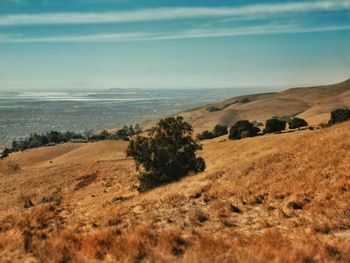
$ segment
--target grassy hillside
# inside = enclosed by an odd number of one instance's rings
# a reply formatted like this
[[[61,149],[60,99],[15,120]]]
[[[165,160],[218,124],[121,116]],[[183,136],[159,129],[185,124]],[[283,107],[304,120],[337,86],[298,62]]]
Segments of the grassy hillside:
[[[197,175],[187,177],[178,182],[141,194],[136,191],[136,175],[133,161],[125,157],[126,143],[121,141],[107,141],[88,144],[67,144],[30,150],[13,154],[7,159],[0,161],[0,262],[9,262],[178,262],[350,262],[350,256],[350,122],[328,128],[312,131],[308,130],[281,134],[261,136],[234,141],[222,137],[204,142],[204,147],[200,154],[208,162],[206,171]],[[256,104],[263,105],[263,100],[279,100],[276,94],[256,96]],[[294,90],[284,92],[282,97],[293,96]],[[304,104],[300,102],[298,107],[302,108]]]
[[[277,93],[256,94],[236,97],[234,97],[219,103],[209,105],[189,111],[180,113],[183,117],[193,125],[196,131],[211,130],[217,124],[231,126],[240,120],[245,119],[252,121],[256,120],[262,122],[274,116],[298,116],[305,119],[312,125],[319,125],[320,123],[328,121],[329,117],[328,113],[337,108],[350,107],[350,79],[338,84],[324,86],[295,88],[290,89]]]

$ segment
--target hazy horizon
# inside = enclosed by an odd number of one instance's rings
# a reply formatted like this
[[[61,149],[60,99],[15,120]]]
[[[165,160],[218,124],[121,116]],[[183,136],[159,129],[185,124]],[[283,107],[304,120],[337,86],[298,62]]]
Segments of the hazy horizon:
[[[348,79],[350,70],[350,0],[318,1],[220,1],[205,0],[200,2],[179,0],[175,1],[84,0],[72,1],[68,4],[57,0],[0,0],[0,90],[61,90],[78,89],[139,88],[171,89],[182,88],[210,88],[255,87],[284,89],[290,87],[336,83]]]

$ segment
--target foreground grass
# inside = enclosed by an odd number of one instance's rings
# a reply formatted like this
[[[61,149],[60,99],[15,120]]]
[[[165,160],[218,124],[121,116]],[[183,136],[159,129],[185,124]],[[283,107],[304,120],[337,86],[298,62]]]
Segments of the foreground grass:
[[[221,138],[205,142],[201,154],[207,162],[207,171],[203,173],[143,194],[138,194],[135,189],[136,182],[133,161],[124,157],[125,142],[105,142],[79,146],[62,146],[19,153],[0,163],[0,262],[7,262],[91,262],[328,262],[350,262],[350,141],[349,136],[350,122],[330,128],[314,131],[304,131],[231,141]]]

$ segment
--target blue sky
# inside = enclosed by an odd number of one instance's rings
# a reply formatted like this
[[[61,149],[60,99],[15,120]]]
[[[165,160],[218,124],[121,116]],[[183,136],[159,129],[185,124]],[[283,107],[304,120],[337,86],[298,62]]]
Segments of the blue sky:
[[[87,88],[92,89],[118,87],[184,88],[189,87],[203,88],[228,87],[283,87],[329,83],[345,80],[350,77],[350,0],[310,1],[300,1],[185,0],[78,0],[74,1],[50,0],[0,0],[0,89],[54,89]]]

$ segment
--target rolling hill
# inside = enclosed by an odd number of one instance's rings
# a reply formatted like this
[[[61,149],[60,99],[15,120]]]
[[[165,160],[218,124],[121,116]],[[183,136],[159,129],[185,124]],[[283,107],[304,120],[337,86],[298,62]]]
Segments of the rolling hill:
[[[203,149],[199,154],[208,162],[206,171],[197,175],[189,176],[178,182],[141,194],[136,191],[136,174],[133,160],[125,157],[126,141],[107,141],[85,144],[66,144],[29,150],[22,153],[15,153],[0,162],[0,262],[262,262],[350,262],[350,256],[350,121],[330,128],[261,136],[235,141],[222,137],[204,142]],[[277,95],[258,95],[249,97],[252,103],[263,105],[269,100],[278,101]],[[294,90],[284,92],[282,97],[293,96]],[[311,88],[307,96],[313,97]],[[303,104],[292,103],[302,108]]]
[[[253,121],[265,122],[265,120],[275,116],[283,117],[284,116],[297,116],[306,119],[312,125],[318,125],[323,122],[327,122],[329,118],[329,113],[336,108],[350,107],[350,79],[337,84],[324,86],[292,88],[281,92],[275,93],[256,94],[234,97],[219,103],[208,105],[192,110],[179,113],[186,120],[192,124],[196,131],[211,130],[217,124],[231,126],[240,120],[246,119]]]

